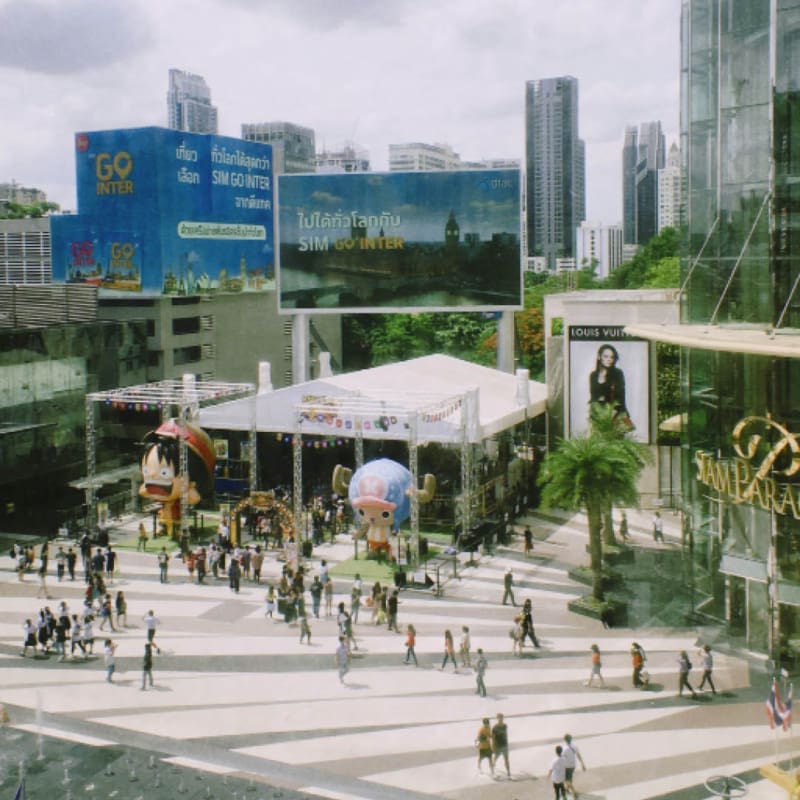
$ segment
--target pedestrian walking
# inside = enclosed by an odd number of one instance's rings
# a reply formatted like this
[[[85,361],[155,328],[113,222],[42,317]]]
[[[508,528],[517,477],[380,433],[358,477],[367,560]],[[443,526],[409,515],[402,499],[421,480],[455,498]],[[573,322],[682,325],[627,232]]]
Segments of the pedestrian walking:
[[[527,597],[523,604],[523,608],[521,618],[521,624],[522,634],[519,645],[521,654],[526,637],[530,638],[532,643],[535,648],[540,649],[540,644],[535,633],[532,611],[532,601]]]
[[[598,678],[601,686],[605,688],[605,683],[601,672],[602,664],[601,654],[597,644],[592,644],[590,649],[591,667],[590,675],[585,685],[588,687],[592,686],[596,676]]]
[[[47,561],[43,560],[38,572],[39,582],[39,587],[37,591],[37,598],[51,599],[49,593],[46,580],[47,578]]]
[[[105,594],[101,603],[101,611],[100,609],[101,622],[99,626],[99,630],[104,630],[107,623],[112,631],[116,631],[113,619],[113,611],[110,594]]]
[[[320,579],[323,584],[324,590],[324,600],[325,616],[332,616],[333,592],[333,583],[331,578],[326,576],[325,580]]]
[[[276,599],[274,586],[270,585],[267,591],[265,601],[265,616],[272,618],[276,609]]]
[[[367,602],[371,610],[370,621],[373,624],[377,624],[377,620],[380,606],[380,597],[382,593],[382,588],[380,582],[376,581],[372,587],[370,596]]]
[[[142,681],[141,690],[146,691],[146,683],[149,682],[151,689],[154,685],[152,670],[153,664],[153,647],[149,642],[144,644],[144,652],[142,666]]]
[[[553,783],[553,790],[555,793],[555,800],[567,800],[567,793],[564,787],[564,780],[566,779],[567,771],[566,765],[564,764],[563,749],[560,745],[556,745],[556,756],[550,763],[550,768],[547,772],[547,776]]]
[[[111,639],[106,639],[104,643],[104,662],[106,673],[106,681],[112,684],[115,670],[115,653],[117,646]]]
[[[458,673],[458,666],[456,661],[454,643],[451,631],[448,628],[444,633],[444,656],[440,671],[443,671],[446,665],[448,660],[452,661],[454,668],[454,672]]]
[[[66,642],[69,632],[70,625],[68,616],[65,614],[61,614],[56,622],[55,631],[55,646],[56,652],[59,656],[59,661],[63,662],[66,657]]]
[[[251,565],[253,573],[253,582],[260,583],[261,579],[261,572],[265,555],[260,545],[256,545],[255,549],[251,556]]]
[[[345,608],[345,604],[342,600],[338,606],[337,622],[339,627],[339,635],[344,638],[349,649],[358,650],[357,643],[353,634],[352,620]]]
[[[311,643],[311,629],[307,618],[304,614],[300,619],[300,643],[302,644],[305,638],[307,640],[307,644],[310,645]]]
[[[586,767],[579,750],[574,743],[571,734],[567,733],[564,737],[564,744],[562,750],[562,755],[565,766],[565,775],[564,784],[565,792],[571,792],[576,799],[578,795],[573,784],[575,770],[578,762],[580,763],[583,770],[585,771]]]
[[[478,647],[477,654],[477,658],[475,667],[476,673],[476,693],[482,697],[486,697],[487,695],[485,683],[484,679],[486,670],[488,667],[488,662],[482,649]]]
[[[395,588],[387,599],[387,629],[399,633],[397,626],[397,621],[399,601],[399,591]]]
[[[468,626],[462,626],[462,629],[459,646],[459,652],[463,666],[467,668],[471,668],[471,656],[470,652],[471,648],[471,642],[469,628]]]
[[[37,647],[36,642],[36,626],[34,626],[30,619],[26,619],[22,626],[23,630],[23,646],[20,655],[25,658],[28,648],[31,647],[35,656]]]
[[[690,691],[693,699],[697,699],[697,694],[691,686],[688,679],[689,674],[692,668],[691,662],[685,650],[680,652],[677,662],[679,666],[679,678],[678,695],[682,696],[684,687]]]
[[[508,727],[504,720],[504,714],[499,712],[496,716],[496,723],[492,728],[493,770],[496,765],[499,757],[502,755],[508,778],[511,779],[508,736]]]
[[[415,652],[416,629],[413,625],[409,624],[407,627],[406,654],[404,663],[408,665],[413,658],[414,666],[419,666]]]
[[[551,779],[553,786],[555,800],[567,800],[564,783],[566,775],[566,768],[562,753],[564,752],[560,745],[555,748],[556,757],[552,760],[547,776]]]
[[[75,574],[77,558],[77,553],[70,547],[67,552],[67,568],[71,581],[75,581]]]
[[[361,582],[360,579],[354,583],[351,589],[351,596],[350,613],[354,624],[358,622],[358,617],[361,604]]]
[[[312,612],[315,618],[319,618],[320,612],[321,600],[324,589],[323,585],[320,580],[319,576],[315,575],[309,589],[312,600]]]
[[[642,674],[646,661],[646,657],[644,649],[637,642],[633,642],[630,651],[633,671],[632,676],[632,683],[634,688],[643,688],[647,683],[642,678]]]
[[[81,653],[86,657],[86,651],[82,639],[82,627],[77,614],[73,614],[71,618],[71,628],[70,632],[71,644],[70,656],[74,659],[76,648],[80,649]]]
[[[228,569],[229,587],[234,593],[239,593],[240,589],[241,571],[239,560],[235,557],[231,557]]]
[[[57,579],[59,583],[63,580],[66,570],[67,555],[62,546],[59,547],[55,557],[57,570]]]
[[[630,540],[628,519],[627,520],[626,512],[622,510],[621,518],[619,526],[619,531],[622,538],[623,542],[627,542]]]
[[[698,654],[702,660],[703,670],[702,680],[697,688],[702,691],[707,681],[714,695],[716,693],[716,689],[712,679],[713,665],[713,654],[712,656],[710,645],[705,644]]]
[[[163,545],[161,550],[157,556],[157,560],[159,568],[160,578],[160,583],[168,583],[168,578],[169,556],[166,549]]]
[[[105,558],[105,567],[107,580],[109,584],[112,583],[114,574],[119,565],[118,554],[109,546],[106,551]]]
[[[529,525],[526,525],[523,533],[524,541],[524,553],[527,558],[533,550],[533,534],[531,529]]]
[[[141,551],[146,552],[146,548],[148,539],[145,527],[144,522],[140,522],[138,528],[137,547],[137,551]]]
[[[155,644],[154,639],[157,629],[160,624],[160,620],[155,616],[153,611],[151,608],[143,618],[143,621],[145,625],[147,642],[153,646],[158,654],[161,652],[159,646]]]
[[[84,655],[87,659],[89,655],[93,655],[93,649],[95,640],[93,626],[94,617],[90,612],[84,615],[81,633],[81,640],[83,645]]]
[[[492,734],[489,717],[483,718],[475,739],[475,744],[478,749],[477,762],[478,773],[483,775],[482,764],[484,760],[488,760],[491,774],[494,775],[493,763]]]
[[[339,643],[335,653],[335,663],[338,669],[338,672],[340,683],[344,684],[344,677],[349,670],[350,654],[347,645],[346,637],[340,635],[338,639]]]
[[[122,590],[118,590],[115,600],[116,621],[118,629],[122,627],[127,627],[127,601]]]
[[[521,617],[519,616],[515,616],[513,621],[513,625],[509,630],[509,636],[512,641],[512,655],[522,655],[522,634]]]
[[[655,543],[659,541],[664,542],[663,529],[663,521],[659,511],[656,511],[652,519],[653,537]]]
[[[504,575],[504,591],[502,600],[502,604],[506,605],[508,600],[510,599],[512,605],[515,606],[517,605],[514,598],[513,591],[513,574],[512,569],[508,567]]]

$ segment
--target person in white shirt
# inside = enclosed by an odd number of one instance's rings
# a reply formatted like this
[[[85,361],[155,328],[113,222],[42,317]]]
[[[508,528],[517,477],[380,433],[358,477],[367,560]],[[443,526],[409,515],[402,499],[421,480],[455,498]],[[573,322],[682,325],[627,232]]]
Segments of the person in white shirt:
[[[565,793],[570,792],[577,797],[573,784],[573,778],[577,763],[579,761],[584,771],[586,767],[578,748],[573,743],[571,734],[567,733],[564,737],[564,743],[562,756],[565,764],[565,778],[564,782],[565,788]]]
[[[553,760],[547,775],[552,781],[555,795],[555,800],[566,800],[566,793],[564,783],[566,776],[566,767],[563,755],[563,750],[560,745],[555,747],[556,756]]]
[[[154,639],[157,627],[160,623],[159,619],[155,617],[153,610],[149,610],[147,614],[143,617],[143,621],[145,624],[147,638],[147,642],[151,644],[155,648],[156,652],[160,654],[160,648],[154,643]]]

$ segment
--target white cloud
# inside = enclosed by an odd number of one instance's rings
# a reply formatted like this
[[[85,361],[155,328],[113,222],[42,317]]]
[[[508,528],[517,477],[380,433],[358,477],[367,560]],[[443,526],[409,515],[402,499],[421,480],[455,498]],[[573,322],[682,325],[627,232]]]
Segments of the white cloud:
[[[43,187],[57,203],[74,206],[72,142],[74,131],[166,124],[167,69],[175,67],[204,75],[220,112],[220,133],[239,136],[241,123],[282,119],[315,128],[318,146],[334,147],[351,138],[369,150],[374,168],[386,169],[389,143],[407,141],[447,142],[466,159],[524,156],[524,81],[568,74],[580,79],[580,133],[587,143],[588,216],[611,223],[621,218],[620,159],[624,124],[661,118],[669,141],[677,136],[678,98],[678,7],[672,0],[612,0],[562,0],[556,4],[522,0],[446,0],[375,2],[371,0],[226,0],[170,0],[164,4],[141,0],[0,0],[0,81],[0,102],[5,111],[0,141],[0,179]],[[12,31],[2,22],[14,19]]]

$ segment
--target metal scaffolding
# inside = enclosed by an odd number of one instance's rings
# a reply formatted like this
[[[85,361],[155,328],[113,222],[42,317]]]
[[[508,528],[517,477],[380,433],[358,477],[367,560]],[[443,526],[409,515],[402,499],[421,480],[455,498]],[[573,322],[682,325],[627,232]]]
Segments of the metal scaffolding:
[[[399,440],[407,443],[412,486],[419,488],[418,461],[418,448],[428,443],[421,429],[422,420],[441,414],[444,408],[458,409],[460,413],[454,444],[460,451],[463,508],[461,518],[462,530],[465,534],[471,524],[474,480],[472,450],[473,446],[479,444],[478,390],[474,388],[458,394],[407,392],[400,398],[387,396],[385,400],[356,394],[328,396],[316,396],[294,406],[295,427],[293,433],[293,488],[295,523],[297,532],[301,531],[301,517],[304,507],[302,495],[302,466],[303,434],[327,436],[319,427],[321,419],[332,415],[349,420],[349,426],[336,427],[336,437],[354,439],[356,469],[363,467],[365,430],[370,427],[370,421],[388,417],[403,427],[404,435],[382,436],[369,431],[366,438]],[[410,524],[415,553],[418,557],[419,529],[419,503],[416,491],[410,494]]]
[[[82,484],[86,492],[87,526],[91,531],[97,524],[96,490],[102,485],[96,474],[97,464],[96,452],[97,444],[97,404],[101,403],[112,408],[133,411],[159,411],[162,421],[176,416],[182,424],[195,421],[200,408],[253,395],[257,389],[254,384],[196,380],[194,375],[184,375],[182,380],[167,380],[87,394],[85,400],[86,421],[85,444],[87,475]],[[180,469],[184,475],[187,467],[187,452],[184,438],[179,438]],[[250,465],[251,492],[257,488],[253,483],[258,472]],[[184,513],[181,517],[181,534],[185,533],[188,522],[188,515]],[[183,510],[187,508],[186,497],[188,481],[181,501]],[[251,442],[255,437],[255,413],[251,425]],[[256,449],[252,447],[251,459],[256,460]]]

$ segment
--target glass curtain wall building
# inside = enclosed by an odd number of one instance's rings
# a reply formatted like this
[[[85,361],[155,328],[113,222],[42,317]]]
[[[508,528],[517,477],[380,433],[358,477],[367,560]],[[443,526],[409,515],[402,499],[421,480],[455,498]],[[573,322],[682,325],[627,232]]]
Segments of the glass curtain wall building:
[[[686,414],[683,428],[684,544],[695,608],[725,621],[730,634],[752,650],[793,665],[800,657],[800,440],[800,155],[800,0],[682,0],[682,99],[681,130],[687,225],[683,269],[682,324],[666,337],[682,345],[682,388]]]

